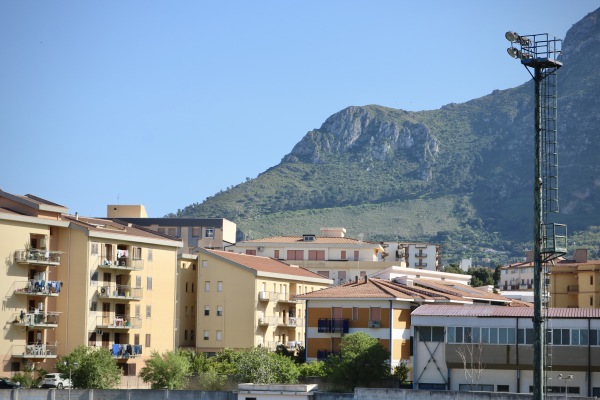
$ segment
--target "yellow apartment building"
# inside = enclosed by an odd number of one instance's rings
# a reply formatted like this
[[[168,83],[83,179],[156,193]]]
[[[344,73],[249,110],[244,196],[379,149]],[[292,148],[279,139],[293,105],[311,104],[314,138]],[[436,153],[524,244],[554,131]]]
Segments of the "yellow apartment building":
[[[291,349],[303,344],[305,328],[304,323],[304,301],[296,299],[296,295],[320,290],[330,285],[331,280],[301,267],[286,264],[273,258],[206,249],[198,249],[197,298],[197,350],[209,353],[219,352],[226,348],[249,348],[261,345],[274,350],[279,343]]]
[[[550,276],[550,301],[551,307],[562,308],[600,308],[600,260],[589,260],[587,249],[575,249],[573,260],[562,260],[556,261],[549,266]]]
[[[6,324],[0,343],[3,371],[14,373],[34,364],[52,372],[57,357],[67,354],[79,345],[109,348],[125,375],[136,375],[152,350],[161,352],[174,349],[176,323],[174,302],[176,286],[177,249],[183,245],[180,241],[144,228],[109,220],[67,215],[67,208],[31,195],[19,196],[0,191],[0,251],[5,261],[6,269],[0,282],[0,290],[4,296],[0,317]]]
[[[195,348],[197,339],[196,317],[196,282],[197,254],[194,249],[199,247],[222,250],[226,247],[235,243],[237,227],[235,223],[223,218],[154,218],[148,217],[145,207],[141,205],[107,205],[107,218],[114,219],[127,223],[132,223],[174,238],[182,240],[183,245],[178,251],[177,288],[175,300],[176,308],[176,348]]]

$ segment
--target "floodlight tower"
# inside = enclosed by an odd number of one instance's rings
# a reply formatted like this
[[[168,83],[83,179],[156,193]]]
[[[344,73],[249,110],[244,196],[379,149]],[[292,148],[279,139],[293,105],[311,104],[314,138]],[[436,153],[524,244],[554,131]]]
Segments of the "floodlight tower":
[[[544,275],[547,262],[566,253],[566,226],[547,222],[547,212],[558,212],[558,181],[557,108],[556,71],[563,65],[557,58],[561,51],[562,40],[545,34],[523,35],[510,31],[504,36],[512,43],[507,50],[510,56],[520,60],[534,80],[535,86],[535,109],[534,116],[535,140],[534,216],[534,309],[533,326],[534,330],[533,367],[534,376],[533,389],[533,400],[542,400],[545,396],[545,368],[546,362],[544,318],[542,310],[547,293],[546,281]]]

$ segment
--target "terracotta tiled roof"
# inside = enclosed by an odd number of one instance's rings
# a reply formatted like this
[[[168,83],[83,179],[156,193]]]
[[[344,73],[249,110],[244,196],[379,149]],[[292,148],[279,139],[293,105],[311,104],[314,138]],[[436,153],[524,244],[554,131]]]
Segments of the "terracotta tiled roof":
[[[123,224],[116,221],[97,218],[84,217],[80,216],[78,217],[70,215],[63,215],[63,219],[70,222],[84,227],[91,231],[111,233],[120,234],[139,237],[160,239],[169,240],[181,243],[181,240],[151,230],[146,228],[134,225]]]
[[[533,317],[534,310],[530,307],[483,306],[465,307],[460,307],[448,305],[437,305],[424,305],[419,307],[410,314],[414,316],[441,316],[464,317]],[[551,308],[545,311],[545,315],[550,318],[600,318],[600,309],[596,308]]]
[[[374,245],[379,246],[379,243],[367,242],[345,237],[329,237],[315,236],[313,241],[305,241],[303,236],[275,236],[271,237],[258,239],[248,240],[236,243],[236,245],[252,244],[255,245],[261,243],[271,243],[294,244],[304,244],[308,245],[315,244],[337,244],[368,245]]]
[[[430,279],[415,279],[414,281],[420,285],[426,287],[442,292],[465,298],[474,299],[480,299],[508,303],[512,301],[512,300],[502,296],[486,290],[465,285],[450,281],[445,281]]]
[[[414,279],[412,285],[400,283],[378,278],[371,278],[367,280],[362,279],[350,282],[344,284],[297,296],[297,298],[304,299],[330,299],[334,298],[357,299],[383,298],[386,299],[401,299],[410,301],[429,300],[466,302],[470,302],[472,298],[485,298],[491,301],[502,301],[509,302],[512,300],[497,295],[488,293],[475,289],[477,296],[474,296],[474,289],[468,286],[455,283],[451,285],[443,285],[431,284],[432,280],[426,279]]]
[[[300,278],[320,279],[324,281],[323,283],[327,284],[330,280],[318,274],[301,267],[293,266],[284,263],[275,259],[267,257],[250,255],[218,250],[200,249],[201,252],[205,252],[222,258],[252,269],[263,272],[291,275]]]

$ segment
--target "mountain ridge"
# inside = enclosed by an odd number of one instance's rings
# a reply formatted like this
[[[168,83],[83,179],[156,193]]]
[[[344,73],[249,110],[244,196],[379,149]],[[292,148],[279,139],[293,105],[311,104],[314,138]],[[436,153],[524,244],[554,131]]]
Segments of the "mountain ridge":
[[[533,233],[533,119],[534,103],[533,82],[529,81],[515,88],[494,91],[488,95],[459,104],[451,103],[437,110],[412,112],[375,105],[348,107],[332,115],[317,129],[309,131],[278,164],[248,181],[185,208],[170,216],[189,217],[224,217],[237,222],[241,238],[304,233],[299,227],[316,232],[330,214],[342,219],[328,225],[345,226],[350,234],[365,233],[365,238],[375,240],[422,240],[443,242],[447,253],[457,257],[478,253],[485,258],[484,249],[492,248],[515,255],[524,250]],[[599,92],[600,36],[599,9],[589,14],[571,28],[565,37],[561,59],[565,66],[558,71],[559,117],[559,165],[561,213],[553,218],[577,231],[584,231],[600,224],[600,163],[595,156],[600,150],[597,131],[600,120],[600,101],[595,94]],[[469,240],[466,250],[452,253],[450,246],[461,246],[459,240]],[[410,202],[429,204],[428,208],[411,207]],[[300,214],[312,222],[308,226],[299,220]],[[381,219],[371,212],[371,206],[382,215]],[[320,216],[312,221],[310,215]]]

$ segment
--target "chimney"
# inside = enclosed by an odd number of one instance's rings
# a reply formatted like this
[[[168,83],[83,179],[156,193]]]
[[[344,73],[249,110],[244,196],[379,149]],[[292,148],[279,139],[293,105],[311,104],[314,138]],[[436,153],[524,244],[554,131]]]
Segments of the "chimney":
[[[574,258],[576,263],[587,263],[588,261],[588,250],[585,248],[581,248],[579,249],[575,249],[574,254]]]
[[[533,254],[533,250],[528,250],[526,253],[526,262],[533,262],[534,260]]]
[[[358,283],[358,276],[355,276],[355,283]]]
[[[364,277],[364,282],[367,283],[368,281],[368,277],[366,274]]]
[[[79,216],[77,211],[75,214],[76,221],[77,220],[79,220]]]

